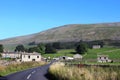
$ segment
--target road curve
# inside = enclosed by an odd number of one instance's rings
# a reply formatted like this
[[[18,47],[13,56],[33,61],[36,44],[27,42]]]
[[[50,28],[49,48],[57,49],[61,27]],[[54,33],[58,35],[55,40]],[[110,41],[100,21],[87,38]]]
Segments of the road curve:
[[[47,74],[49,67],[53,62],[52,62],[48,64],[40,67],[30,69],[18,72],[12,74],[2,77],[0,77],[0,80],[48,80],[45,75]]]

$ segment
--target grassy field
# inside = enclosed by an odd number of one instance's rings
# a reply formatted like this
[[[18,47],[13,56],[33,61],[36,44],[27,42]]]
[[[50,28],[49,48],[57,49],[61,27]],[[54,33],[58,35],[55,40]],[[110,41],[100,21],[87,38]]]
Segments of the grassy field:
[[[100,54],[109,55],[109,58],[114,59],[120,59],[120,48],[116,48],[110,47],[107,48],[106,46],[105,48],[97,49],[89,49],[88,52],[83,55],[85,59],[91,59],[89,58],[94,59],[96,59],[98,57],[96,56]],[[53,54],[45,54],[42,56],[46,57],[50,57],[48,56],[53,57],[66,56],[64,55],[68,56],[72,56],[75,54],[72,54],[76,51],[73,49],[65,49],[63,50],[59,50],[57,53]]]
[[[4,44],[4,49],[7,50],[11,51],[12,52],[15,50],[16,46],[19,46],[16,44]],[[24,44],[24,47],[28,49],[28,48],[33,47],[37,46],[36,45],[32,45],[30,46],[26,44]]]
[[[66,49],[62,50],[58,50],[58,52],[53,54],[45,54],[41,56],[48,58],[47,57],[55,58],[54,57],[67,56],[71,56],[72,57],[73,56],[72,52],[75,52],[74,49]]]
[[[49,73],[51,80],[120,80],[120,75],[119,77],[120,73],[120,67],[115,67],[117,66],[112,67],[108,67],[106,68],[93,66],[89,67],[83,67],[79,68],[74,66],[75,67],[71,67],[65,66],[59,63],[55,64],[54,63],[51,67],[50,65]]]
[[[84,66],[80,68],[76,67],[77,66],[79,65],[74,66],[76,65],[70,65],[73,64],[77,64],[81,62],[74,63],[73,61],[68,62],[68,64],[71,64],[66,66],[62,65],[61,67],[60,63],[58,64],[52,65],[49,70],[49,75],[53,77],[49,77],[51,78],[51,80],[55,79],[53,80],[120,80],[120,72],[119,68],[120,70],[120,48],[108,47],[103,47],[105,48],[97,49],[89,49],[88,52],[83,55],[83,59],[82,63],[84,63],[88,65],[89,66]],[[119,62],[109,63],[97,63],[97,55],[101,55],[99,54],[103,55],[101,54],[108,55],[109,57],[109,59],[118,60]],[[75,52],[74,50],[73,50],[67,50],[67,53],[72,55],[75,55],[70,53]],[[58,52],[60,53],[58,54],[62,53],[61,55],[65,53],[66,50],[62,50]],[[99,67],[95,66],[90,66],[93,65],[100,65]],[[101,65],[105,66],[105,65],[108,67],[100,67]],[[94,62],[93,62],[89,60],[94,60]],[[66,61],[65,62],[66,64]]]
[[[87,61],[88,62],[92,62],[90,61],[96,62],[97,60],[97,55],[103,55],[101,54],[106,55],[108,55],[109,59],[115,60],[119,61],[120,59],[120,48],[106,47],[99,49],[89,49],[87,53],[83,54],[83,60]],[[71,56],[71,57],[75,54],[72,54],[76,52],[75,51],[74,49],[67,49],[65,50],[59,50],[57,53],[53,54],[44,54],[43,57],[47,57],[46,58],[50,56],[51,58],[55,57],[64,56]]]
[[[105,55],[108,55],[110,59],[120,59],[120,49],[118,48],[102,48],[100,49],[89,49],[87,53],[84,55],[84,59],[97,59],[97,55],[103,55],[101,54]]]

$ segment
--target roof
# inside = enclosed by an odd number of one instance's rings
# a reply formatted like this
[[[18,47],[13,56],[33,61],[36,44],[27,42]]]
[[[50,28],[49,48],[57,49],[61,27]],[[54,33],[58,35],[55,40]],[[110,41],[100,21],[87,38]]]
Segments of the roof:
[[[22,55],[40,55],[40,53],[34,52],[32,53],[22,53]]]
[[[72,57],[77,58],[82,58],[83,56],[79,54],[76,54]]]
[[[40,53],[35,52],[31,53],[25,52],[5,52],[1,54],[17,54],[30,55],[40,55]]]

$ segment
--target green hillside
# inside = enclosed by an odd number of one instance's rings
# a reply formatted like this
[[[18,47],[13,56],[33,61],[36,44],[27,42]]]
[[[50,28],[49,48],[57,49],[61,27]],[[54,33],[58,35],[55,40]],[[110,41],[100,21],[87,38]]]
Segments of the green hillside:
[[[33,42],[37,43],[42,42],[58,42],[56,41],[65,42],[74,41],[78,41],[82,39],[83,40],[89,41],[90,40],[101,40],[105,39],[120,40],[120,23],[118,22],[116,23],[110,23],[88,24],[71,24],[58,27],[44,31],[43,31],[39,33],[34,34],[25,36],[23,36],[12,38],[1,40],[0,39],[0,44],[27,44]]]

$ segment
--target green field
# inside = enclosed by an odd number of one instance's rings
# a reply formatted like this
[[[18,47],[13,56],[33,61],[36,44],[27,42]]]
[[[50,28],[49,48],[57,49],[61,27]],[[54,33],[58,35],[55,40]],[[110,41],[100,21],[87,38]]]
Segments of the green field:
[[[19,46],[16,44],[7,44],[5,45],[4,43],[4,49],[8,51],[8,49],[11,53],[12,52],[15,50],[16,46]],[[28,48],[33,47],[37,46],[35,45],[30,45],[30,46],[26,44],[24,44],[24,47],[28,49]]]
[[[97,55],[103,55],[101,54],[108,55],[109,59],[115,60],[119,61],[120,59],[120,48],[106,47],[99,49],[89,49],[88,52],[83,55],[83,59],[88,61],[89,63],[90,60],[93,61],[91,60],[96,61],[97,59]],[[57,53],[53,54],[44,54],[43,57],[47,57],[46,58],[50,56],[51,58],[55,57],[64,56],[71,56],[71,57],[75,54],[72,54],[76,51],[73,49],[69,49],[65,50],[59,50]]]
[[[120,48],[108,47],[109,46],[99,49],[89,49],[88,52],[83,55],[84,57],[83,56],[84,60],[90,61],[88,60],[92,60],[96,61],[97,57],[97,55],[101,54],[108,55],[110,59],[116,60],[120,60]],[[61,49],[63,50],[58,50],[57,53],[46,54],[42,55],[42,56],[46,58],[49,57],[53,58],[54,57],[67,56],[71,56],[71,57],[75,54],[72,54],[76,52],[75,51],[74,49]],[[10,49],[13,50],[14,49],[16,45],[13,45],[13,47],[9,46],[10,45],[5,45],[5,47]],[[26,44],[25,47],[28,47]]]
[[[73,54],[71,53],[76,51],[73,49],[64,49],[62,50],[58,50],[57,53],[52,53],[54,54],[50,53],[52,54],[45,54],[41,56],[48,58],[47,57],[55,58],[54,57],[67,56],[71,56],[72,58]]]
[[[120,49],[118,48],[103,48],[99,49],[89,49],[87,53],[85,54],[84,58],[87,59],[96,59],[97,57],[97,55],[108,55],[110,59],[120,59]]]

